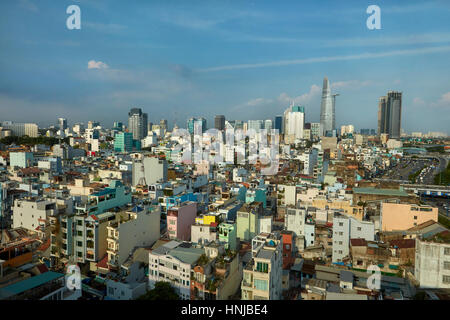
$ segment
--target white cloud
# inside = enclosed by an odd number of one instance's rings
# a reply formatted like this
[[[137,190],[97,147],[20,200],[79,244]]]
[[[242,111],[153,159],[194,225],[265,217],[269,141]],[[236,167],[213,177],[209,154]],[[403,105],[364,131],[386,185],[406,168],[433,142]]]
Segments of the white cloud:
[[[258,106],[269,103],[271,103],[274,101],[271,99],[260,98],[256,98],[251,100],[246,103],[247,106]]]
[[[100,61],[90,60],[88,63],[88,69],[106,69],[110,67],[105,63]]]
[[[417,97],[413,99],[413,104],[420,106],[421,106],[425,105],[425,101],[419,97]]]
[[[446,92],[448,93],[444,93],[437,102],[431,103],[432,108],[433,107],[446,108],[450,108],[450,92]]]
[[[417,97],[413,99],[413,104],[419,106],[423,106],[427,105],[432,108],[450,108],[450,91],[446,93],[442,94],[440,98],[436,101],[432,102],[427,102],[421,98]]]
[[[333,89],[346,88],[358,88],[367,86],[372,84],[372,81],[368,80],[366,81],[354,80],[351,80],[347,81],[343,81],[333,82],[332,81],[331,86]]]
[[[280,66],[285,66],[301,64],[305,64],[325,62],[358,60],[367,59],[380,58],[394,56],[399,56],[421,54],[437,53],[450,51],[450,46],[442,46],[438,47],[433,47],[413,49],[398,50],[374,53],[365,53],[353,55],[337,56],[310,58],[291,60],[283,60],[261,63],[253,63],[243,64],[227,65],[196,70],[199,72],[210,72],[232,70],[237,70],[253,68],[271,67]]]
[[[321,92],[321,88],[317,85],[313,84],[310,88],[309,92],[303,94],[299,96],[294,97],[290,97],[289,95],[285,93],[281,93],[278,98],[277,100],[285,105],[289,105],[292,101],[296,104],[302,104],[300,105],[306,104],[306,105],[310,103],[313,99],[319,96]]]

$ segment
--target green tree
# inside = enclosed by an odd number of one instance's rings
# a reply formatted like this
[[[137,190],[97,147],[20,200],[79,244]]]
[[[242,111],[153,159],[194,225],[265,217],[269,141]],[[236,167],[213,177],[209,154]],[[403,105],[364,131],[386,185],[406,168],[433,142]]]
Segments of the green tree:
[[[173,287],[167,282],[161,281],[155,283],[155,287],[142,296],[137,299],[140,300],[178,300],[180,299],[178,295],[175,291]]]

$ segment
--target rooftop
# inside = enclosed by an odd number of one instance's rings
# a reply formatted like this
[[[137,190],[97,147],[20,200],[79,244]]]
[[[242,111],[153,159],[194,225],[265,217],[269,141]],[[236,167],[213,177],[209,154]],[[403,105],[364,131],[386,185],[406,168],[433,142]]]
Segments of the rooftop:
[[[29,278],[25,280],[21,281],[0,289],[0,298],[4,299],[10,297],[17,295],[26,291],[40,286],[51,281],[64,277],[64,274],[51,271],[49,271],[39,275]]]
[[[356,194],[366,194],[375,195],[394,196],[407,197],[408,193],[403,190],[403,188],[395,189],[386,189],[370,187],[355,187],[357,188],[353,188],[353,193]]]

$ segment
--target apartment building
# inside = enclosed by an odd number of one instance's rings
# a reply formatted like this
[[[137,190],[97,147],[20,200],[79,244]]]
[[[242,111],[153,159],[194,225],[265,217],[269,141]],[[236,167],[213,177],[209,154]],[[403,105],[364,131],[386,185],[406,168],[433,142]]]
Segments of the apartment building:
[[[441,288],[450,289],[450,232],[447,230],[425,239],[416,239],[415,272],[414,276],[419,283],[420,288]]]
[[[209,225],[196,223],[191,226],[191,242],[200,244],[204,244],[208,243],[212,241],[216,241],[218,237],[217,225],[218,224],[214,222],[210,224]]]
[[[281,238],[277,233],[266,234],[262,233],[252,239],[252,257],[243,270],[243,279],[241,284],[242,300],[277,300],[281,299],[282,289],[282,265],[283,261],[282,252],[282,243]]]
[[[364,221],[360,221],[351,217],[336,214],[333,220],[333,237],[332,260],[333,263],[342,262],[345,257],[348,257],[349,253],[350,243],[350,239],[355,239],[360,238],[364,239],[368,241],[373,241],[375,236],[375,230],[373,222]]]
[[[307,213],[306,208],[293,208],[288,207],[287,209],[286,207],[286,213],[284,223],[286,230],[294,232],[296,236],[304,236],[305,234],[305,225],[306,217]]]
[[[237,236],[243,241],[249,241],[253,238],[259,233],[260,227],[260,218],[263,214],[263,204],[260,202],[253,202],[251,203],[246,203],[238,210],[236,222],[237,226]]]
[[[159,206],[154,206],[150,207],[144,206],[134,206],[131,210],[127,211],[124,217],[119,218],[114,221],[109,221],[107,227],[107,246],[108,264],[110,268],[116,269],[124,263],[136,247],[140,247],[150,246],[160,238],[160,220],[161,214]]]
[[[430,220],[437,222],[438,220],[438,208],[436,207],[412,204],[394,203],[389,203],[385,202],[381,204],[381,225],[382,231],[400,231],[407,230]]]
[[[159,159],[158,157],[144,157],[141,162],[137,162],[133,163],[132,170],[132,185],[135,186],[140,183],[138,181],[145,179],[146,185],[149,185],[161,182],[166,182],[168,177],[168,172],[167,161],[163,159]]]
[[[169,282],[174,288],[182,300],[189,300],[191,297],[191,286],[190,288],[191,275],[193,275],[193,269],[197,264],[197,262],[201,256],[205,253],[205,249],[194,248],[188,243],[182,243],[175,241],[171,241],[153,250],[149,254],[149,288],[153,289],[156,282],[161,281]]]
[[[29,230],[36,230],[38,227],[45,228],[46,223],[48,220],[47,218],[55,213],[56,205],[54,201],[48,200],[41,198],[31,197],[21,199],[17,199],[14,201],[13,216],[13,228],[17,228],[22,227]]]
[[[218,228],[219,232],[219,242],[223,244],[224,244],[225,249],[234,250],[238,249],[237,248],[237,232],[236,223],[224,222],[219,224]]]
[[[178,205],[170,207],[167,211],[167,227],[170,240],[171,239],[175,239],[187,241],[191,240],[191,227],[195,222],[195,218],[197,215],[197,203],[192,201],[187,201]]]
[[[95,215],[100,214],[106,211],[114,208],[123,206],[131,202],[131,198],[132,198],[130,190],[125,186],[124,186],[122,182],[117,180],[114,180],[110,182],[109,186],[99,191],[89,194],[86,200],[83,199],[82,201],[76,204],[75,209],[76,214],[84,214]]]

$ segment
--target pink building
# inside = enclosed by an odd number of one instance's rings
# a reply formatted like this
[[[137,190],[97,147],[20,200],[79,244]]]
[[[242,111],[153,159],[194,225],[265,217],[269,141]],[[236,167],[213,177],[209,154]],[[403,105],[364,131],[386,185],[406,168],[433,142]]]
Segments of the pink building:
[[[170,239],[175,239],[187,241],[190,241],[191,235],[191,226],[195,223],[195,219],[197,215],[197,202],[187,201],[182,203],[178,206],[171,207],[167,213],[167,226]]]
[[[382,231],[397,231],[406,230],[425,222],[432,220],[438,222],[438,208],[427,206],[423,206],[412,204],[383,203],[382,203],[381,210],[381,219]]]

